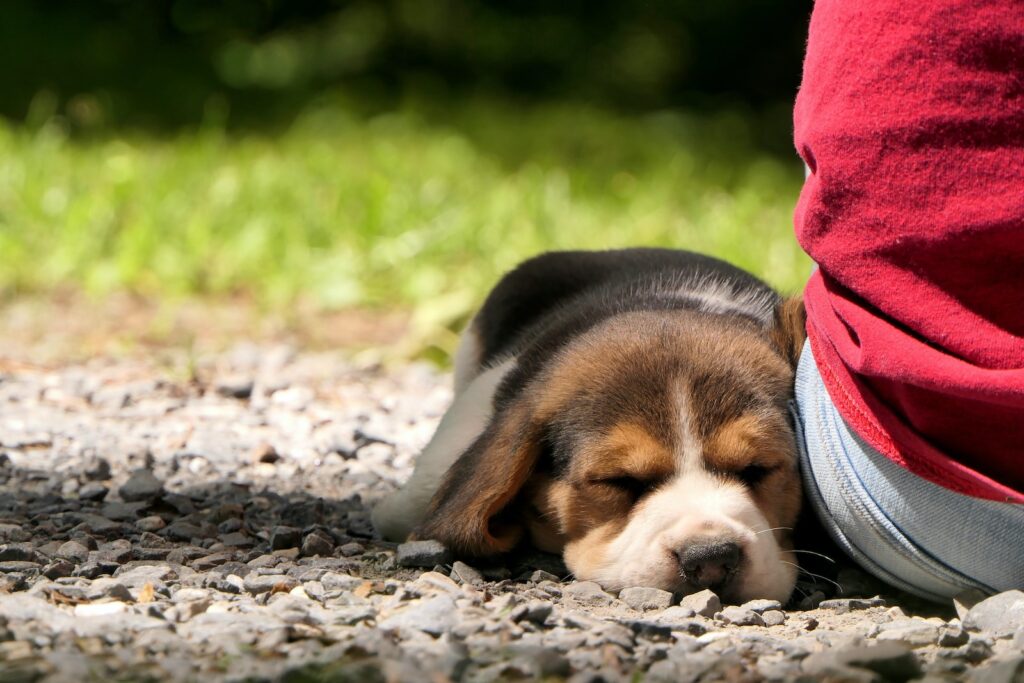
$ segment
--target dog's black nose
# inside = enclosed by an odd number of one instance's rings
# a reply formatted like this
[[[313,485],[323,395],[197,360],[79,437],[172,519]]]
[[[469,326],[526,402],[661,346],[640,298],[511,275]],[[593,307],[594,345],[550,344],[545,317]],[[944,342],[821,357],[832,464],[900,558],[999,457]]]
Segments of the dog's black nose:
[[[688,581],[698,587],[703,588],[722,586],[734,575],[741,561],[741,548],[737,543],[712,540],[694,542],[675,552],[679,562],[681,575]]]

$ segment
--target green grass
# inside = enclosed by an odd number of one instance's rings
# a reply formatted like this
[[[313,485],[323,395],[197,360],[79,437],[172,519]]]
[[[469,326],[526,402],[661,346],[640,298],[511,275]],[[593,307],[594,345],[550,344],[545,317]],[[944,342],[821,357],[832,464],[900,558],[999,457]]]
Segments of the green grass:
[[[708,118],[673,114],[625,116],[573,105],[517,106],[500,102],[475,102],[434,111],[413,107],[369,118],[352,115],[337,100],[310,107],[290,128],[277,133],[229,132],[213,127],[172,134],[112,133],[82,139],[67,136],[57,121],[33,129],[0,122],[0,289],[5,296],[72,288],[99,295],[122,289],[153,297],[248,296],[270,310],[284,310],[301,301],[331,308],[362,306],[413,309],[421,343],[452,349],[452,329],[467,316],[500,274],[524,258],[548,249],[659,245],[689,248],[721,256],[790,291],[800,287],[810,266],[792,237],[791,212],[800,187],[800,166],[756,152],[743,118],[726,114]]]

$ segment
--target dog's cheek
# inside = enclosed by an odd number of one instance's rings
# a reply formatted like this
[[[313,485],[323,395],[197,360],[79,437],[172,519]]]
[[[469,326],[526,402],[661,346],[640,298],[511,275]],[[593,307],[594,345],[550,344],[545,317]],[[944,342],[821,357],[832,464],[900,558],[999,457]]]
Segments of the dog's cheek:
[[[591,530],[579,538],[570,541],[566,544],[563,556],[566,566],[578,580],[594,580],[602,577],[606,569],[614,560],[608,556],[608,550],[611,544],[623,529],[625,520],[610,522]]]
[[[530,486],[529,503],[525,514],[527,528],[532,545],[542,551],[557,554],[563,553],[567,538],[565,532],[569,525],[567,512],[572,509],[571,488],[565,483],[539,475]]]
[[[802,496],[800,481],[798,471],[794,468],[778,474],[763,483],[753,497],[756,504],[769,523],[771,528],[791,528],[796,520],[801,506]]]

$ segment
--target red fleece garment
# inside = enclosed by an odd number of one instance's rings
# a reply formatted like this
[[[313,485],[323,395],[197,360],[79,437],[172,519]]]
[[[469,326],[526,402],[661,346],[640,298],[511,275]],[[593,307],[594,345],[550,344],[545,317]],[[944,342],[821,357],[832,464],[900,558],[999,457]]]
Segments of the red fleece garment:
[[[908,470],[952,490],[986,499],[1024,503],[1024,2],[1018,0],[817,0],[812,15],[802,84],[794,111],[796,148],[810,169],[794,215],[798,241],[819,266],[805,290],[810,342],[828,391],[848,424],[873,447]]]

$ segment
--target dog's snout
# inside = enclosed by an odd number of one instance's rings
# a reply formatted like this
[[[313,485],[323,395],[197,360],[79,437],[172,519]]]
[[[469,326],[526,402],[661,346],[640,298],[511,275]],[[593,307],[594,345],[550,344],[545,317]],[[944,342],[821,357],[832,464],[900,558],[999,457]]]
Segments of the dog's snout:
[[[742,553],[740,546],[734,542],[708,539],[689,543],[675,553],[679,562],[681,575],[691,583],[700,588],[720,587],[732,578],[740,564]]]

